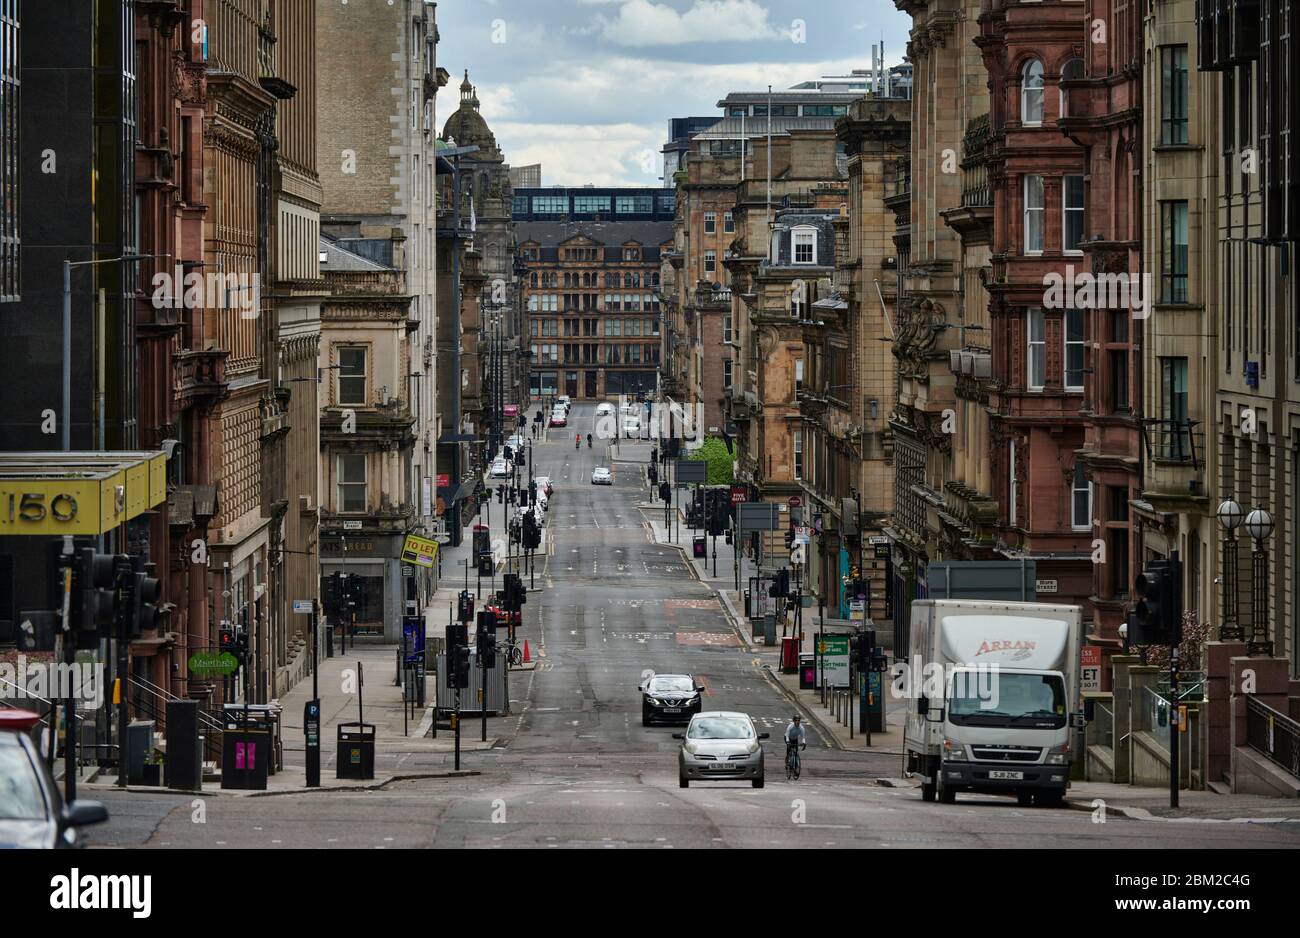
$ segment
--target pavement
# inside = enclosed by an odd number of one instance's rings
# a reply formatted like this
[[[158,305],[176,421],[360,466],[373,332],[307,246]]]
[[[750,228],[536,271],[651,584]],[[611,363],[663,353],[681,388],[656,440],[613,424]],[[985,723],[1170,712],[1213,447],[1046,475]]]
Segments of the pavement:
[[[381,726],[374,785],[306,793],[294,789],[302,754],[288,743],[301,737],[302,687],[285,697],[285,787],[277,797],[201,798],[202,817],[191,793],[99,791],[111,820],[87,832],[91,846],[298,848],[504,847],[575,848],[860,847],[874,849],[933,847],[1300,847],[1300,824],[1287,822],[1242,824],[1164,822],[1155,810],[1160,792],[1129,793],[1080,787],[1071,794],[1075,801],[1105,800],[1112,823],[1099,823],[1090,811],[1020,807],[1011,798],[960,796],[954,805],[926,804],[904,779],[887,733],[862,741],[773,672],[776,649],[755,645],[737,621],[735,588],[724,545],[715,578],[664,536],[662,505],[642,512],[650,497],[632,446],[620,443],[621,459],[608,444],[572,449],[573,434],[594,424],[593,404],[575,404],[567,431],[556,430],[535,447],[536,472],[554,478],[545,545],[520,628],[537,662],[531,671],[511,673],[511,715],[489,719],[485,744],[480,721],[464,721],[461,773],[457,775],[442,727],[437,740],[402,734],[400,691],[393,684],[395,649],[369,645],[325,662],[320,679],[327,741],[338,721],[355,719],[356,703],[343,686],[345,668],[363,667],[366,719]],[[763,743],[768,772],[764,789],[724,780],[678,787],[676,727],[642,725],[638,684],[651,672],[689,674],[704,686],[704,709],[745,711],[773,739]],[[780,734],[789,719],[792,693],[811,718],[802,778],[788,781],[780,769]],[[614,469],[613,486],[591,486],[590,471],[599,464]],[[1197,793],[1183,802],[1207,818],[1217,805]],[[321,774],[333,776],[332,754]]]

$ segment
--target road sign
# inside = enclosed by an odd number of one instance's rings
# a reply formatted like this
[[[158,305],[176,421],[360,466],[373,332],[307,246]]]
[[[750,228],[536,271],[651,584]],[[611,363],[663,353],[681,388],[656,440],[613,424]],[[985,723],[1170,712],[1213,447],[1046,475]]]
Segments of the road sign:
[[[789,498],[787,504],[792,508],[797,508],[802,507],[803,502],[801,497],[796,495]]]
[[[777,504],[773,502],[745,502],[737,505],[737,529],[742,535],[754,531],[779,530],[781,526]]]
[[[344,521],[342,526],[344,530],[361,530],[363,526],[362,521]]]
[[[871,545],[889,545],[890,540],[887,536],[878,535],[868,537],[868,543]]]
[[[677,483],[694,483],[707,484],[708,465],[705,460],[695,460],[679,459],[674,461],[674,478]]]
[[[746,487],[742,486],[733,486],[730,492],[731,504],[737,505],[748,501],[748,493]]]
[[[403,562],[431,568],[435,565],[439,547],[438,543],[431,539],[423,538],[413,535],[407,535],[401,557]]]
[[[1037,579],[1035,582],[1035,588],[1038,593],[1054,593],[1058,592],[1058,581],[1054,579]]]
[[[298,614],[311,614],[314,610],[314,605],[313,601],[309,599],[303,600],[293,600],[292,607],[293,613]]]

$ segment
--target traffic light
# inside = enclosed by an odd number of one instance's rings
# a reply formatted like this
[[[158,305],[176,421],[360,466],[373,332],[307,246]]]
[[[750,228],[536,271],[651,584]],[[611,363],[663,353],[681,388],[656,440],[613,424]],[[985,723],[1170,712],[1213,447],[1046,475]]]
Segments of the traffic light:
[[[448,686],[453,689],[464,689],[469,687],[468,636],[467,627],[464,623],[447,625],[446,634],[446,660],[448,671]]]
[[[1136,580],[1135,591],[1138,597],[1128,640],[1131,645],[1171,645],[1179,643],[1181,638],[1181,596],[1177,564],[1168,560],[1151,560]]]
[[[769,596],[774,598],[785,597],[789,595],[790,588],[789,581],[789,569],[783,568],[774,574],[773,581],[769,589]]]
[[[504,504],[505,498],[505,490],[503,486],[497,486],[496,492],[497,500],[498,504]]]
[[[478,563],[478,572],[481,577],[490,577],[494,576],[494,562],[491,553],[480,555]]]
[[[793,528],[789,528],[785,533],[785,546],[787,550],[793,550],[795,539],[795,532]]]
[[[115,587],[116,569],[116,556],[98,553],[93,547],[84,547],[75,555],[72,608],[77,611],[73,613],[73,628],[83,632],[96,632],[114,622],[116,605]]]
[[[671,489],[667,481],[659,483],[659,496],[660,500],[666,503],[670,503],[672,499]]]
[[[496,666],[496,645],[497,635],[494,627],[485,629],[480,627],[477,637],[477,643],[479,666],[485,669],[489,669]]]
[[[139,556],[127,557],[119,556],[117,564],[119,575],[119,606],[117,614],[122,627],[122,633],[131,638],[138,638],[144,631],[156,629],[159,623],[158,604],[162,593],[160,580],[146,575],[144,558]]]
[[[462,590],[458,597],[458,611],[457,618],[459,622],[466,623],[473,620],[474,616],[474,596],[469,590]],[[449,629],[453,627],[449,625]]]

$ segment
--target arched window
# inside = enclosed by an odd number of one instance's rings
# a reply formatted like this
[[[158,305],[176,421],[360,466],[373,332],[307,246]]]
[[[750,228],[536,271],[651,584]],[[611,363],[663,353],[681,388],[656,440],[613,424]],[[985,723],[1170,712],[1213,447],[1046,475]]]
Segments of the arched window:
[[[1021,74],[1021,123],[1027,125],[1036,125],[1041,124],[1043,117],[1044,94],[1043,67],[1039,60],[1031,60],[1023,66]]]
[[[1063,65],[1060,77],[1062,81],[1080,79],[1084,77],[1084,64],[1081,58],[1072,58]],[[1060,100],[1059,116],[1064,117],[1068,115],[1068,96],[1066,91],[1062,86],[1059,90]]]

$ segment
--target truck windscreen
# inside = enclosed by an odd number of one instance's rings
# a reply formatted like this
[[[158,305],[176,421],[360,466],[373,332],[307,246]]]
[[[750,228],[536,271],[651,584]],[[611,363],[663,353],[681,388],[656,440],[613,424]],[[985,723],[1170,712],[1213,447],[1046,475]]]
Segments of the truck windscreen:
[[[948,704],[948,718],[957,725],[1056,729],[1067,725],[1066,696],[1062,680],[1058,675],[1020,674],[1002,671],[958,671],[952,674]]]

